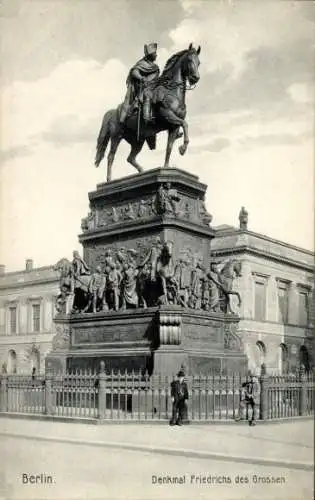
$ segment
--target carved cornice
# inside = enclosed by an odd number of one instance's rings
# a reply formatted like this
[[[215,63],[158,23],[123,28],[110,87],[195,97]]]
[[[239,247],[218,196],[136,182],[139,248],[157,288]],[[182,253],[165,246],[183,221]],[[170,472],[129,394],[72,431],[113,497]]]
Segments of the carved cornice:
[[[150,170],[139,175],[139,174],[132,175],[106,183],[98,184],[97,186],[97,190],[89,193],[89,200],[94,200],[106,197],[106,199],[111,198],[121,197],[121,192],[125,191],[129,193],[133,191],[138,191],[151,185],[153,188],[156,184],[169,182],[185,186],[189,189],[197,193],[205,193],[207,186],[204,184],[199,182],[198,177],[185,171],[175,168],[160,168]]]
[[[151,217],[150,219],[125,221],[106,226],[80,234],[78,239],[81,243],[89,241],[93,242],[97,240],[106,238],[110,239],[122,234],[126,235],[132,233],[138,235],[142,233],[154,230],[169,228],[173,228],[182,230],[186,230],[199,236],[210,238],[214,238],[214,232],[210,227],[181,219],[162,217]]]

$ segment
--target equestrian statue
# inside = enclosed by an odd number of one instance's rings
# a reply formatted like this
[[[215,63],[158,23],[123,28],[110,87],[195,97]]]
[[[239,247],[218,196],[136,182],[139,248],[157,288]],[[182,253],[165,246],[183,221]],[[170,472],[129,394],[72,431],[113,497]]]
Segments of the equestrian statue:
[[[156,148],[156,134],[163,131],[168,131],[168,138],[164,166],[169,167],[170,157],[175,140],[183,137],[183,143],[179,147],[179,153],[184,156],[189,142],[188,125],[185,120],[186,114],[186,91],[193,89],[199,80],[199,65],[200,45],[196,50],[190,43],[189,48],[176,53],[169,58],[161,75],[158,66],[155,62],[157,54],[157,44],[153,43],[144,46],[145,56],[130,69],[127,80],[127,91],[124,101],[115,109],[111,109],[104,115],[97,142],[97,150],[95,160],[95,167],[99,166],[104,157],[106,149],[110,142],[110,148],[107,160],[107,181],[111,180],[113,163],[117,149],[122,139],[126,140],[132,148],[127,161],[136,168],[139,173],[143,171],[136,158],[141,151],[145,141],[151,150]]]

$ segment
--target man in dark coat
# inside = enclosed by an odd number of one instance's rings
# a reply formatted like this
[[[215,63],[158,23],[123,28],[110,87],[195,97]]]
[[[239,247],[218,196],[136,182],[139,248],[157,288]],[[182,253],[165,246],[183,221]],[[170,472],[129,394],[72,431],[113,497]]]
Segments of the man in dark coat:
[[[260,382],[259,384],[258,378],[255,374],[251,373],[250,376],[250,380],[247,389],[247,396],[248,406],[251,407],[251,418],[249,418],[249,425],[253,426],[257,424],[256,423],[258,409],[260,402]]]
[[[177,375],[177,379],[171,383],[171,398],[173,406],[172,407],[172,417],[169,425],[177,425],[181,426],[185,414],[186,404],[186,400],[188,400],[188,390],[186,382],[184,380],[184,371],[180,370]]]
[[[260,385],[257,377],[253,373],[249,372],[249,380],[243,383],[241,389],[240,393],[239,414],[235,419],[237,421],[245,419],[247,413],[250,426],[255,426],[256,422],[258,409],[260,402]]]

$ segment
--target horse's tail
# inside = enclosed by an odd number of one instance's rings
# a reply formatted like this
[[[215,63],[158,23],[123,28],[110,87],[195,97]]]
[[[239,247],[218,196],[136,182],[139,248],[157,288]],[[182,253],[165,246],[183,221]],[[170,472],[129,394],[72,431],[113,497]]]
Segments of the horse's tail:
[[[110,136],[109,123],[113,115],[113,110],[109,110],[104,116],[103,118],[101,127],[97,141],[96,153],[95,162],[95,166],[98,167],[104,157],[107,146],[110,139]]]

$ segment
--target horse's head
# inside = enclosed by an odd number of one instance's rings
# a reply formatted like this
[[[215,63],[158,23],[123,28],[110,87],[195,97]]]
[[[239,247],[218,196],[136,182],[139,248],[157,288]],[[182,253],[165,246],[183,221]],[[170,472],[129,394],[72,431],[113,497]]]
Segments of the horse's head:
[[[234,259],[233,261],[233,265],[234,271],[236,276],[239,277],[241,276],[242,266],[242,262],[238,260]]]
[[[192,43],[191,43],[186,53],[185,66],[185,75],[188,80],[190,85],[194,85],[198,82],[200,78],[199,71],[199,67],[200,63],[199,56],[201,50],[200,45],[197,50],[193,47]]]
[[[181,71],[182,76],[184,80],[188,80],[190,85],[194,85],[198,82],[200,78],[199,71],[199,64],[200,66],[199,55],[201,50],[199,45],[198,49],[193,48],[192,44],[190,44],[188,49],[183,50],[177,53],[170,57],[166,63],[165,67],[162,74],[162,78],[173,78],[177,70]]]
[[[241,276],[241,271],[242,265],[241,261],[231,258],[233,259],[228,260],[223,266],[220,272],[221,275],[226,277],[227,278],[233,278],[234,276],[239,277]]]
[[[161,261],[165,264],[167,264],[170,260],[172,256],[172,246],[173,246],[171,241],[167,241],[163,243],[163,245],[160,256]]]

